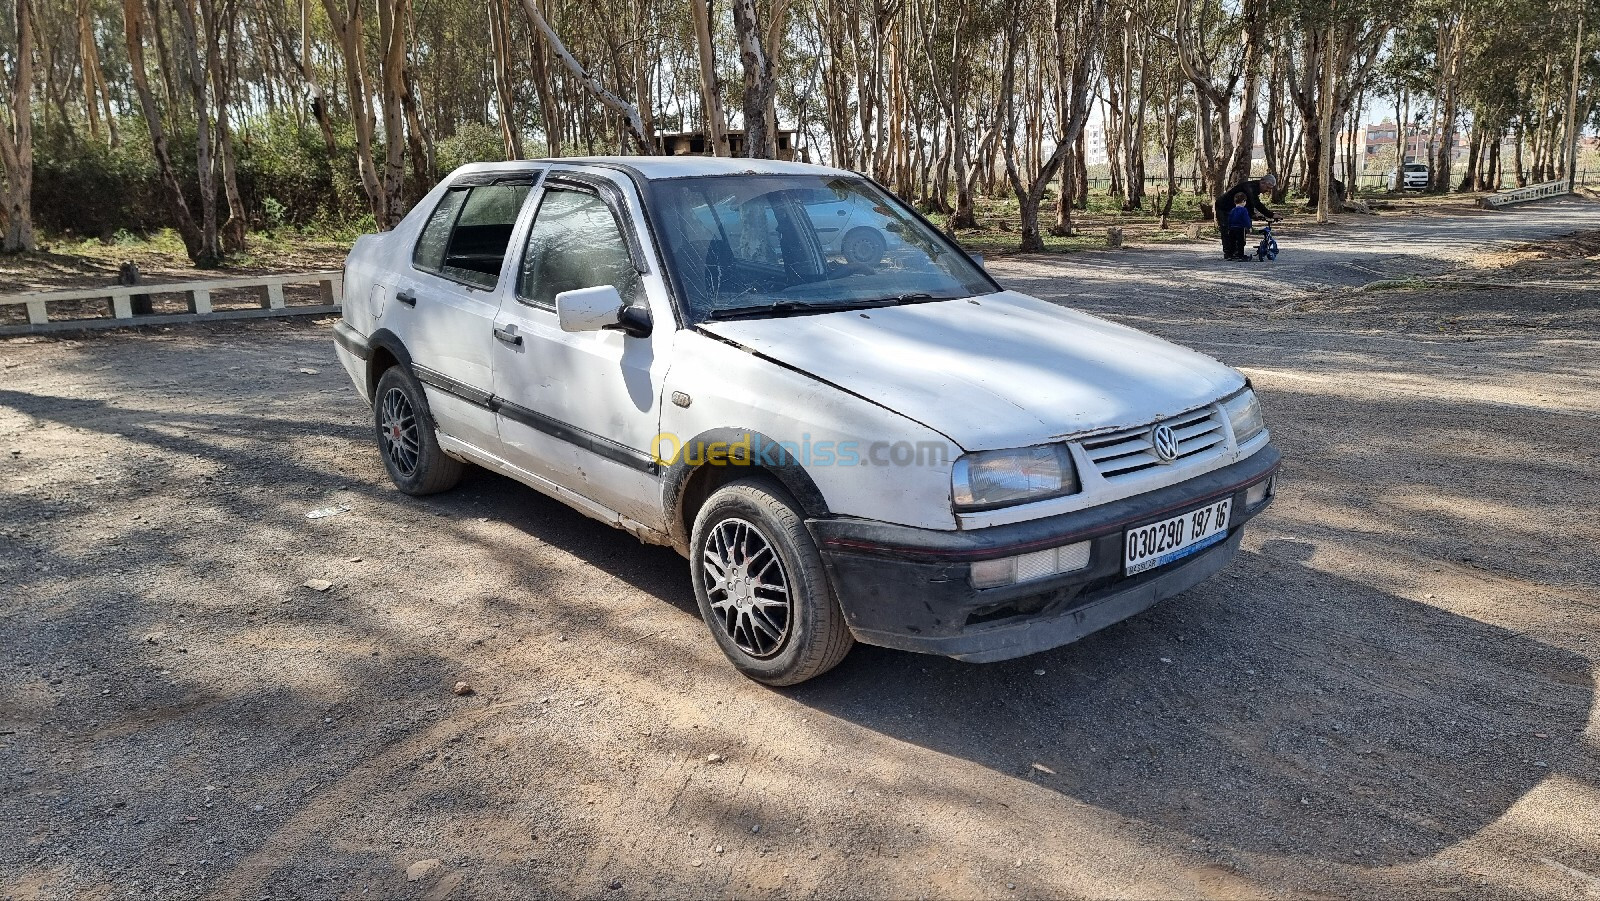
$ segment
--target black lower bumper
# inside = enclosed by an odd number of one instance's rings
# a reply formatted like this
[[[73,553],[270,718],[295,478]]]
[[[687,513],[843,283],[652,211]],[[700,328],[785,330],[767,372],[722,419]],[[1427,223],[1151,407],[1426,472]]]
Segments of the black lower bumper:
[[[1246,506],[1248,489],[1276,475],[1282,458],[1270,444],[1246,459],[1182,483],[1090,509],[1038,520],[977,530],[944,532],[845,518],[810,520],[844,613],[857,639],[865,643],[984,662],[1022,656],[1066,644],[1135,614],[1206,579],[1224,567],[1237,552],[1245,522],[1266,508],[1271,498]],[[1191,556],[1137,575],[1123,576],[1123,536],[1128,528],[1158,521],[1227,497],[1234,498],[1227,538]],[[1091,542],[1089,565],[1081,570],[1017,585],[987,589],[973,588],[969,576],[971,563],[1083,542]]]

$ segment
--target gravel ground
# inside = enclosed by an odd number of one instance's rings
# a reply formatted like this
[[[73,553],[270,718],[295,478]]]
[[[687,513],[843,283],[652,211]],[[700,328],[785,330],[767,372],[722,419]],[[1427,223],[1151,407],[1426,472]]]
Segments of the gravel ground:
[[[1240,559],[1208,584],[1070,647],[986,667],[862,647],[827,678],[778,692],[738,678],[702,631],[681,557],[639,544],[501,477],[475,471],[458,491],[419,501],[391,490],[368,437],[367,416],[333,358],[327,323],[264,323],[0,343],[0,897],[408,898],[562,896],[1221,897],[1586,897],[1600,893],[1600,752],[1594,711],[1600,491],[1600,340],[1593,260],[1542,273],[1521,291],[1442,287],[1350,292],[1365,281],[1456,274],[1487,246],[1482,216],[1361,221],[1360,233],[1288,240],[1278,268],[1227,267],[1190,248],[1061,259],[1013,258],[994,264],[1001,281],[1145,327],[1241,366],[1255,380],[1288,463],[1278,504],[1250,527]],[[1525,208],[1494,237],[1512,242],[1600,226],[1600,205],[1568,203]],[[1438,233],[1358,279],[1375,247],[1408,247],[1415,225]]]

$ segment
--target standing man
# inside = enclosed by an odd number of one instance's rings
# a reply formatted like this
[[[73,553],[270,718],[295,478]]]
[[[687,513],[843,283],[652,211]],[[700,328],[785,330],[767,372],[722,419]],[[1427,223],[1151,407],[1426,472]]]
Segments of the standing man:
[[[1257,179],[1244,181],[1214,198],[1214,209],[1216,220],[1222,240],[1225,259],[1229,258],[1230,247],[1227,217],[1234,206],[1233,197],[1238,194],[1245,194],[1247,210],[1270,223],[1278,221],[1278,217],[1260,202],[1263,191],[1271,192],[1278,184],[1275,174],[1268,173]]]

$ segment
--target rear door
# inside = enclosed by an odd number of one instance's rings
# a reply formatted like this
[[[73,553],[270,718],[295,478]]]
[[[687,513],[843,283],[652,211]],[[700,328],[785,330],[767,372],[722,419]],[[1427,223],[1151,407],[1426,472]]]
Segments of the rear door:
[[[647,232],[630,182],[594,173],[555,171],[544,181],[508,298],[497,315],[493,375],[502,448],[508,461],[543,476],[631,520],[658,529],[662,524],[659,470],[651,454],[660,422],[659,400],[677,323],[658,262],[648,257],[640,237]],[[654,326],[650,335],[636,338],[615,330],[570,333],[560,330],[554,299],[559,292],[601,285],[614,285],[627,303],[649,310]]]
[[[489,402],[494,386],[490,358],[495,316],[500,306],[502,277],[511,236],[538,172],[529,172],[472,177],[447,189],[422,229],[414,249],[411,266],[398,277],[382,323],[400,335],[412,357],[413,369],[425,388],[430,407],[442,432],[481,448],[493,448],[499,433]]]

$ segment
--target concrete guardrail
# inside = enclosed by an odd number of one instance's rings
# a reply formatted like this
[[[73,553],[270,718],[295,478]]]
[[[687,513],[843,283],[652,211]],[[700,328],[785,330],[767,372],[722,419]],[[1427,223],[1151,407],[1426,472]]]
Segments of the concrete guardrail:
[[[1562,179],[1487,195],[1480,199],[1480,205],[1489,208],[1494,208],[1567,194],[1567,179]]]
[[[96,288],[0,295],[0,308],[25,305],[27,324],[0,325],[0,334],[21,334],[234,319],[340,313],[342,296],[342,271],[318,272],[159,284],[119,285]],[[134,315],[132,299],[137,295],[185,294],[188,311],[184,313]],[[102,300],[106,303],[104,316],[51,320],[50,305],[60,301]],[[259,308],[213,310],[212,292],[226,289],[255,289],[259,295]],[[321,303],[288,305],[285,301],[284,285],[315,284],[319,286]]]

